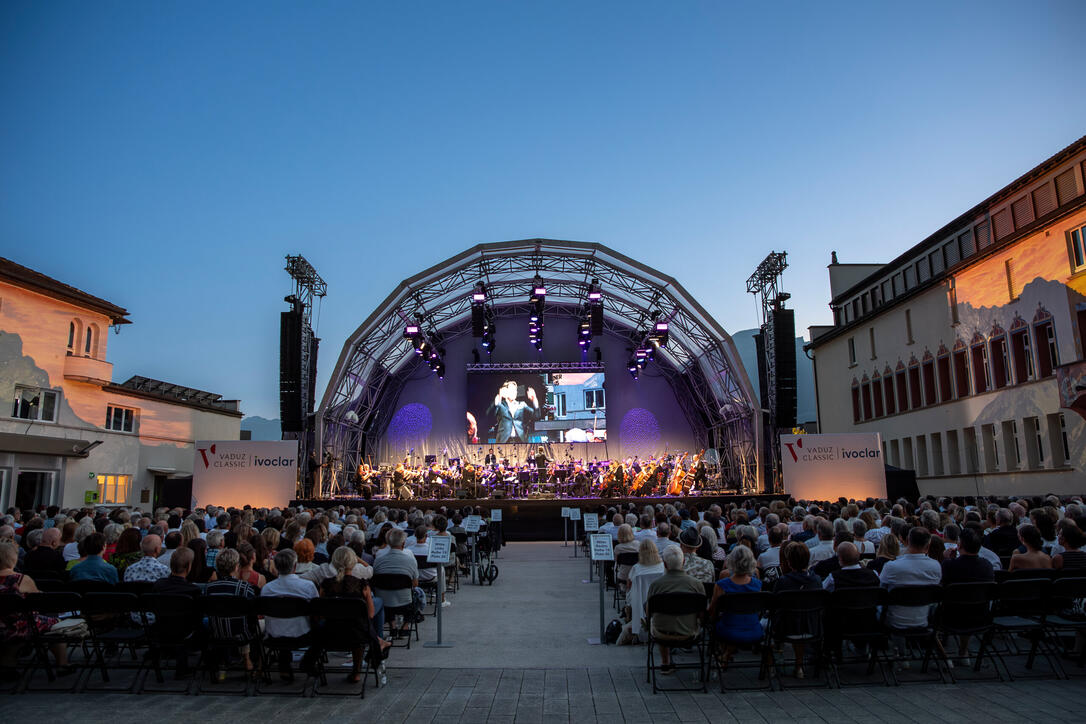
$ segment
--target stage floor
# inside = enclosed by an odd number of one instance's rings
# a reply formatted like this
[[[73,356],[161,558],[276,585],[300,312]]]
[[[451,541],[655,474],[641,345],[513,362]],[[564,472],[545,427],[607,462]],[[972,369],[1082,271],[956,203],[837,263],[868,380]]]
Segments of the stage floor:
[[[710,505],[741,501],[752,497],[749,493],[693,496],[606,498],[516,499],[432,499],[396,500],[352,498],[293,500],[289,505],[316,508],[327,508],[332,506],[365,507],[371,511],[378,506],[407,509],[414,507],[424,510],[446,507],[451,510],[471,506],[478,506],[487,510],[502,509],[502,529],[506,541],[564,541],[564,519],[561,515],[562,507],[578,507],[584,513],[596,512],[600,507],[607,508],[618,504],[633,503],[641,507],[652,504],[684,502],[687,507],[697,506],[700,511],[706,510]],[[565,536],[571,536],[573,528],[571,522],[566,524]],[[577,525],[578,532],[583,531],[583,522]],[[607,520],[601,519],[600,524],[604,524]]]

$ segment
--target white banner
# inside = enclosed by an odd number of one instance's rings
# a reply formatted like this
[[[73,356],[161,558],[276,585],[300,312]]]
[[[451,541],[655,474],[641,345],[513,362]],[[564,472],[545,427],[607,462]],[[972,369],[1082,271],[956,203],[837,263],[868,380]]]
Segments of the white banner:
[[[236,441],[196,441],[192,493],[197,506],[215,505],[241,507],[247,504],[253,507],[284,507],[295,497],[297,488],[297,465],[298,441]]]
[[[786,492],[797,499],[833,501],[840,497],[855,499],[886,496],[886,480],[880,433],[852,433],[846,434],[780,435],[783,480]]]

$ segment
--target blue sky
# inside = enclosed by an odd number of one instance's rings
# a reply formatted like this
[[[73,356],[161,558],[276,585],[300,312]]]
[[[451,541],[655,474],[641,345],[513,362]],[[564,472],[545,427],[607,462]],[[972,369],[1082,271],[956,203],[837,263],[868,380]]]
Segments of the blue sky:
[[[788,250],[791,267],[784,277],[801,327],[829,320],[826,265],[834,248],[843,262],[886,261],[1086,132],[1084,2],[722,3],[4,2],[0,8],[0,254],[128,307],[134,324],[109,340],[117,379],[140,373],[241,398],[246,413],[277,417],[278,313],[289,287],[283,255],[302,252],[330,284],[320,318],[322,390],[345,338],[402,278],[479,242],[542,236],[602,242],[677,277],[730,331],[756,326],[758,312],[743,282],[769,250]]]

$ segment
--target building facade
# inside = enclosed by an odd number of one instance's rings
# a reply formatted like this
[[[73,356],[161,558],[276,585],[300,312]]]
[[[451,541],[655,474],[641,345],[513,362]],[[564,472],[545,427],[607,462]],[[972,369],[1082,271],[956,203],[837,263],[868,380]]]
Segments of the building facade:
[[[222,400],[222,396],[135,376],[123,383],[114,383],[107,355],[108,330],[129,323],[127,310],[5,259],[0,259],[0,392],[11,402],[0,409],[0,509],[54,504],[69,507],[87,503],[152,505],[161,500],[171,482],[191,480],[195,439],[239,439],[241,415],[237,401]]]
[[[1086,493],[1086,426],[1079,414],[1061,407],[1057,376],[1081,365],[1086,353],[1086,141],[1084,137],[993,195],[887,264],[839,264],[835,256],[829,268],[834,325],[810,328],[809,354],[813,357],[821,432],[879,432],[887,464],[916,471],[921,493],[1022,495]]]

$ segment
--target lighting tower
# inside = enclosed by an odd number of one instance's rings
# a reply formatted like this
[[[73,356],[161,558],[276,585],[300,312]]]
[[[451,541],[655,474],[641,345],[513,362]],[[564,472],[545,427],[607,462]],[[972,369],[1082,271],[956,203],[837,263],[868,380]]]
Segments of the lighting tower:
[[[284,314],[284,318],[291,315],[292,321],[281,328],[280,397],[281,407],[282,439],[299,440],[299,473],[304,476],[310,449],[313,443],[313,416],[318,339],[314,336],[313,321],[313,303],[315,298],[324,298],[328,292],[326,283],[307,260],[301,255],[286,255],[286,270],[293,282],[293,291],[284,300],[292,306],[292,311]],[[310,494],[320,492],[314,489]]]
[[[779,433],[785,430],[790,432],[796,421],[796,371],[794,313],[784,307],[791,294],[781,291],[783,272],[787,267],[786,252],[771,252],[759,265],[747,281],[747,291],[757,296],[761,304],[761,328],[757,338],[760,386],[762,391],[761,403],[763,408],[765,459],[773,462],[772,477],[774,486],[780,487],[780,460]]]

